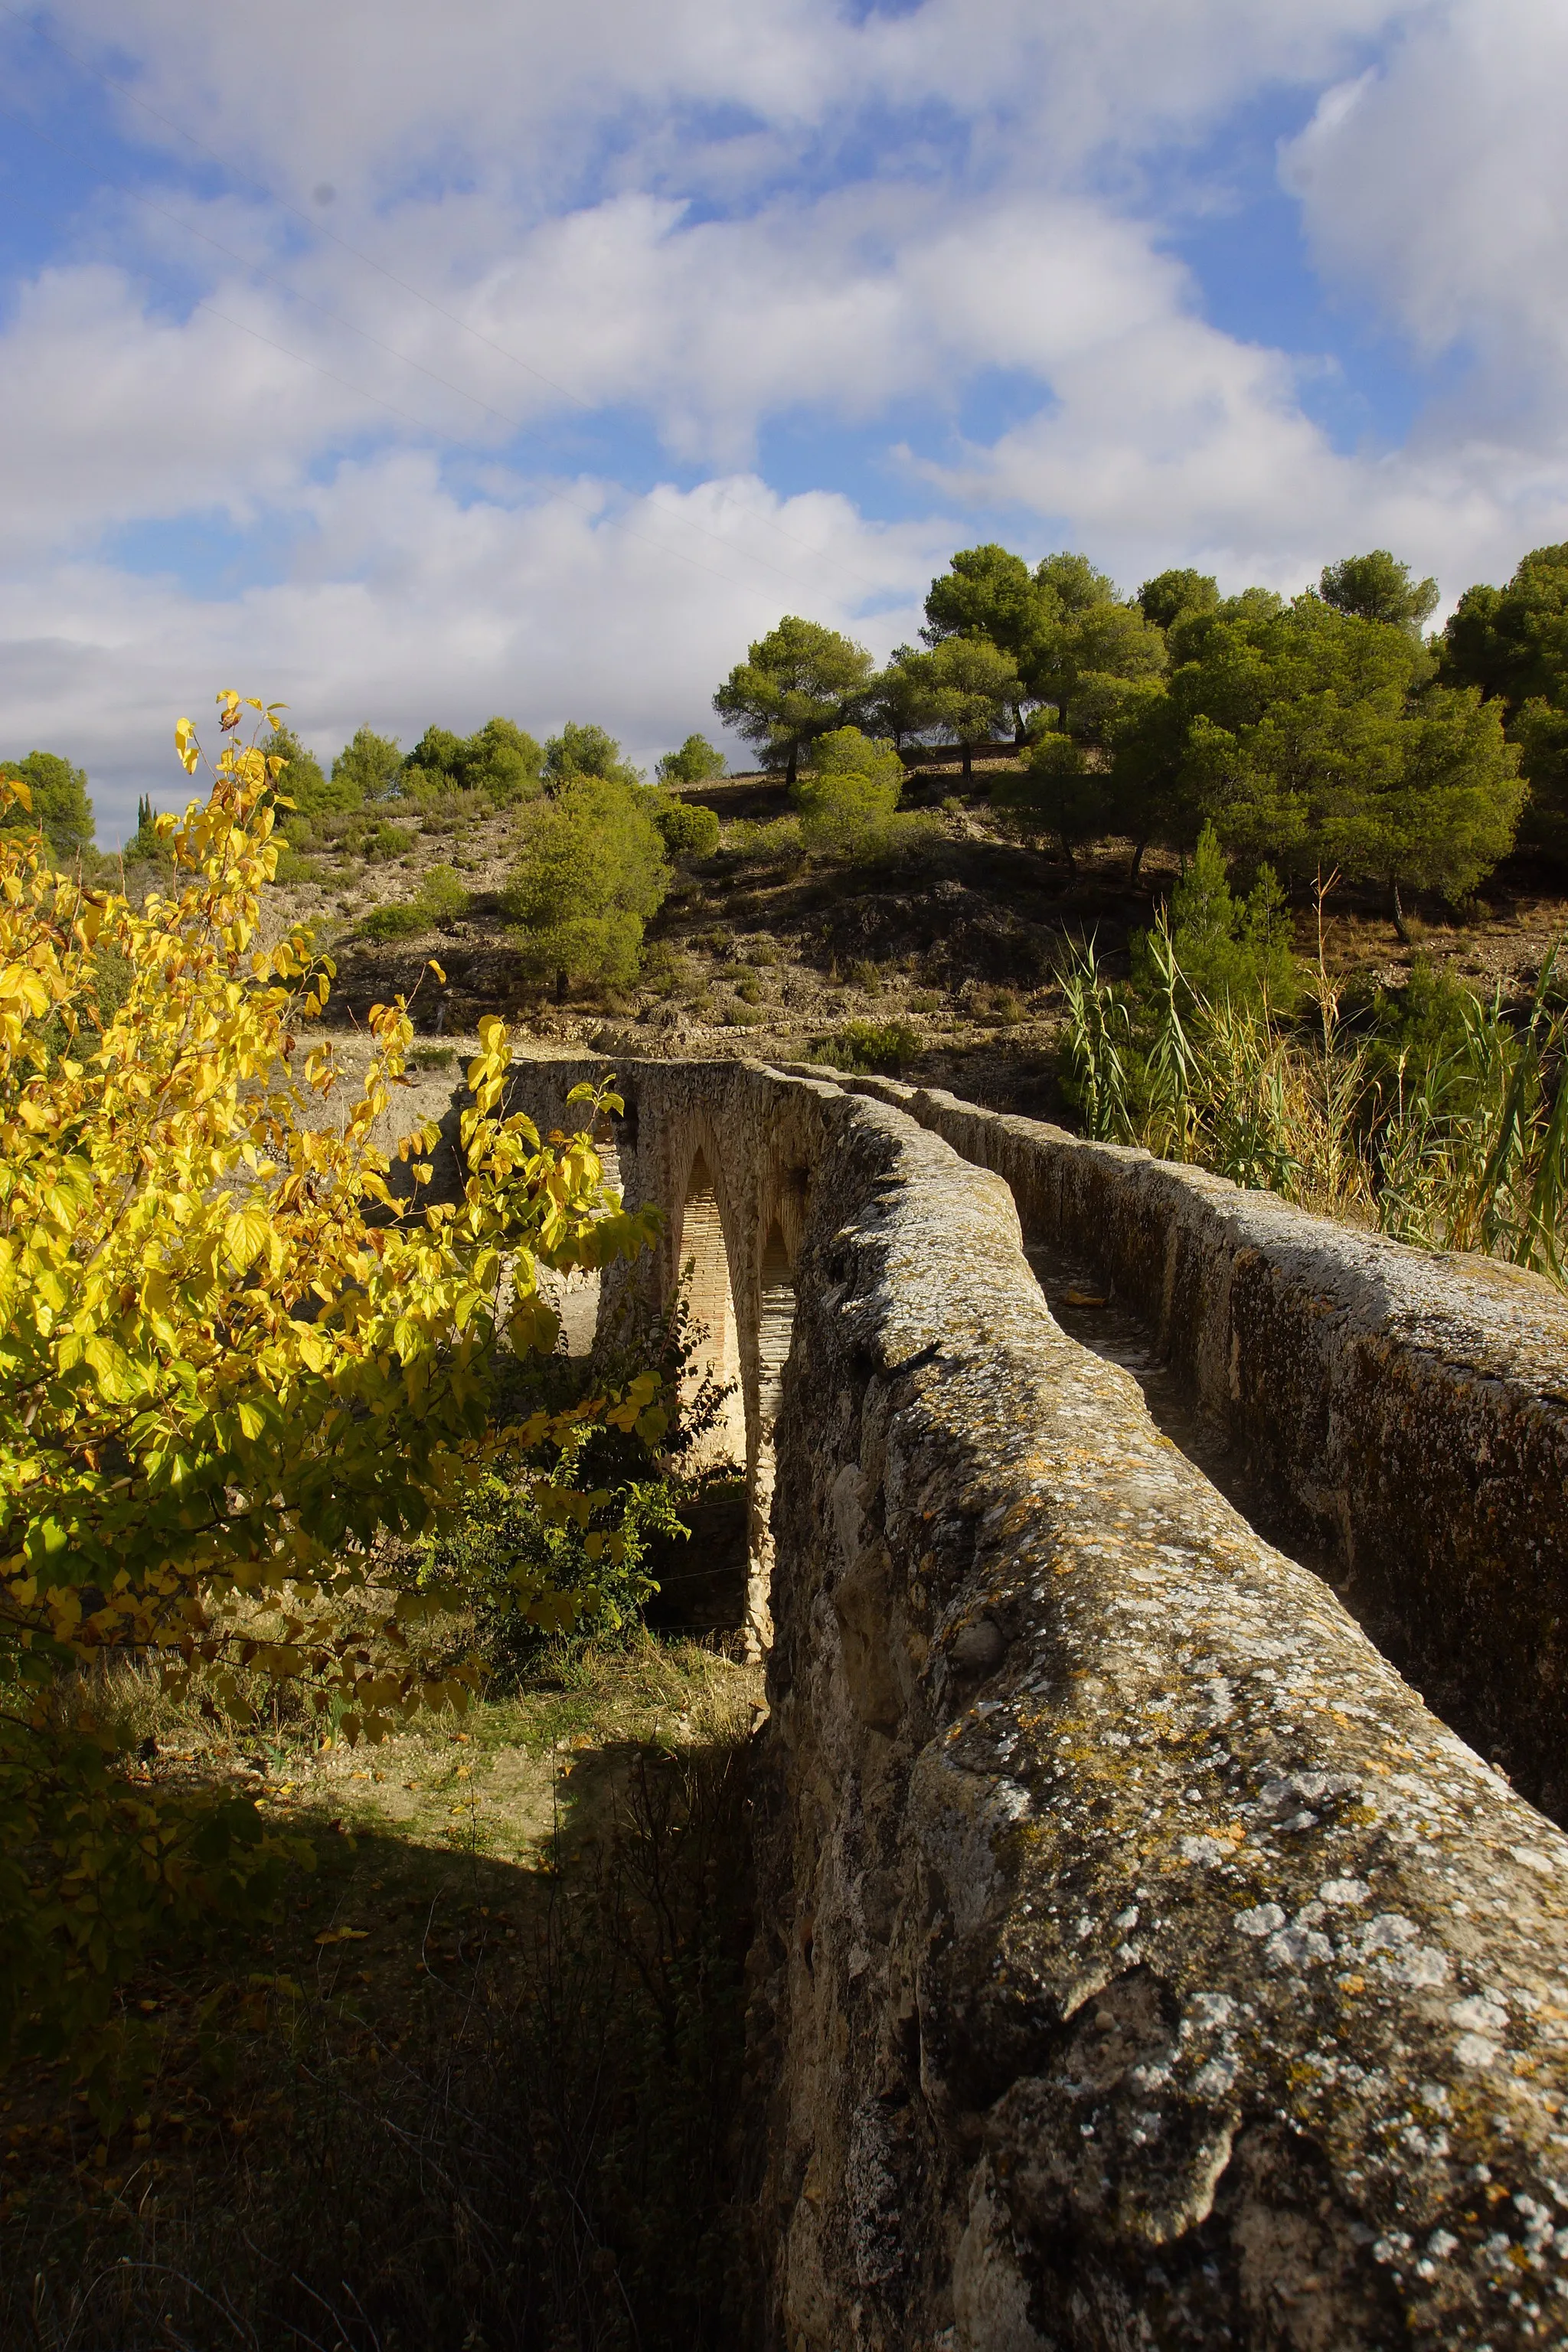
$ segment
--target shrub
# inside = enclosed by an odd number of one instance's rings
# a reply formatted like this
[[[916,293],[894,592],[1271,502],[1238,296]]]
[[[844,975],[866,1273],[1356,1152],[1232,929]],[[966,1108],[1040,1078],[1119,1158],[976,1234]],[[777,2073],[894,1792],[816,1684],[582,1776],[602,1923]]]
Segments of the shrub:
[[[766,868],[795,865],[804,853],[803,821],[797,816],[784,816],[764,822],[738,821],[730,826],[725,846],[740,862]]]
[[[658,940],[645,949],[640,985],[650,994],[666,999],[691,986],[694,970],[689,959],[667,941]]]
[[[328,870],[323,860],[318,856],[306,855],[289,846],[283,846],[279,851],[274,878],[279,886],[290,887],[320,883],[328,878]]]
[[[234,745],[172,836],[178,887],[140,910],[114,893],[84,894],[45,869],[37,844],[0,838],[0,1118],[8,1139],[0,1263],[0,1533],[11,1567],[0,1601],[0,2060],[27,2049],[87,2070],[106,2058],[123,1981],[151,1944],[238,1905],[287,1855],[247,1798],[209,1799],[135,1784],[96,1705],[94,1671],[117,1651],[152,1661],[175,1693],[199,1672],[215,1702],[244,1720],[247,1674],[307,1689],[349,1740],[377,1737],[421,1706],[463,1705],[479,1669],[461,1660],[432,1685],[408,1668],[399,1619],[444,1606],[377,1557],[391,1612],[345,1631],[381,1534],[438,1529],[478,1472],[499,1352],[552,1348],[558,1325],[529,1278],[533,1264],[590,1268],[647,1243],[652,1221],[605,1208],[600,1164],[586,1133],[557,1151],[523,1119],[498,1118],[510,1062],[504,1024],[485,1022],[462,1133],[470,1177],[462,1216],[397,1213],[372,1134],[403,1071],[414,1028],[403,998],[371,1015],[372,1060],[360,1096],[322,1125],[310,1111],[342,1083],[330,1045],[292,1062],[299,1027],[321,1013],[330,980],[300,931],[261,950],[279,758]],[[539,1507],[591,1521],[597,1504],[554,1494],[550,1472],[582,1431],[582,1407],[496,1441],[536,1469]],[[588,1416],[659,1436],[652,1373]],[[576,1599],[533,1584],[517,1594],[542,1623],[571,1621]],[[437,1131],[426,1126],[400,1147],[419,1188]],[[202,753],[184,719],[175,740],[189,772]],[[225,695],[224,733],[239,726],[240,698]],[[50,1054],[57,1026],[72,1038],[69,1056]],[[502,1267],[524,1278],[509,1303]]]
[[[414,850],[418,836],[409,829],[392,824],[382,824],[377,825],[365,836],[363,854],[369,859],[383,862],[405,856]]]
[[[653,815],[668,856],[699,861],[712,856],[719,845],[721,828],[717,814],[705,807],[688,803],[669,794],[660,793],[654,802]]]
[[[466,832],[489,814],[493,804],[482,791],[458,788],[439,776],[432,777],[422,772],[410,770],[406,776],[407,797],[418,813],[426,834]]]
[[[429,868],[424,878],[419,894],[420,900],[434,922],[443,925],[458,919],[468,910],[468,894],[453,867],[445,864],[437,864]]]
[[[1293,1010],[1301,989],[1282,891],[1270,867],[1264,866],[1247,898],[1237,898],[1228,886],[1226,861],[1213,827],[1205,827],[1190,864],[1173,892],[1167,919],[1171,942],[1184,983],[1191,992],[1212,1001],[1247,1006],[1267,1003],[1282,1013]],[[1132,942],[1133,987],[1146,992],[1154,982],[1150,955],[1152,934],[1143,933]]]
[[[410,900],[374,908],[362,919],[359,927],[363,936],[379,942],[415,937],[451,924],[466,913],[469,897],[452,866],[438,864],[428,870],[416,895]]]
[[[880,1023],[863,1020],[849,1020],[833,1033],[812,1040],[811,1057],[841,1068],[896,1075],[923,1050],[924,1040],[910,1024],[897,1019]]]
[[[667,786],[698,784],[725,775],[727,763],[724,755],[700,734],[688,735],[679,751],[663,755],[658,762],[656,772],[659,782]]]
[[[737,995],[724,1003],[721,1008],[722,1017],[728,1025],[738,1027],[757,1027],[767,1024],[770,1015],[766,1007]]]
[[[586,775],[573,775],[563,783],[553,797],[525,811],[519,835],[520,852],[502,900],[518,929],[516,935],[523,968],[542,977],[553,976],[559,1000],[574,982],[627,988],[638,975],[645,920],[661,905],[671,876],[647,803],[648,795],[638,786]]]

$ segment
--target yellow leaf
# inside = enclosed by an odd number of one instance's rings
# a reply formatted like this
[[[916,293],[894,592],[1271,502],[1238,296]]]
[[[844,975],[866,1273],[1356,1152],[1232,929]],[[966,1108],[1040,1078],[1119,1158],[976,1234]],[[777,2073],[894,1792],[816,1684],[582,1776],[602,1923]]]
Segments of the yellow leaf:
[[[229,1256],[241,1271],[248,1269],[268,1244],[271,1224],[265,1205],[258,1201],[253,1201],[226,1221],[223,1242]]]

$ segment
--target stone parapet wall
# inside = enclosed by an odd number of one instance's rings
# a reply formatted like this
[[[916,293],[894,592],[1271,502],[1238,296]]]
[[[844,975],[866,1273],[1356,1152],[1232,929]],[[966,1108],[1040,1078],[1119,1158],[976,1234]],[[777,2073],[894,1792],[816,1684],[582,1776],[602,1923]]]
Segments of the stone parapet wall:
[[[1440,1713],[1559,1821],[1568,1817],[1568,1300],[1543,1282],[1497,1262],[1410,1248],[1140,1151],[1087,1143],[1047,1124],[984,1110],[943,1092],[847,1077],[846,1087],[899,1107],[1010,1185],[1026,1235],[1068,1246],[1097,1265],[1118,1297],[1138,1313],[1211,1423],[1224,1433],[1248,1515],[1278,1540],[1326,1553],[1355,1613]]]
[[[700,1148],[715,1177],[753,1412],[766,1241],[790,1201],[794,1319],[775,1431],[771,1715],[757,1747],[757,1935],[751,2015],[751,2238],[758,2345],[792,2352],[1103,2352],[1112,2347],[1478,2347],[1568,2344],[1568,1842],[1433,1716],[1318,1579],[1272,1549],[1152,1425],[1135,1381],[1059,1331],[1021,1253],[1016,1191],[898,1108],[751,1066],[642,1064],[620,1073],[636,1119],[621,1156],[629,1194],[677,1203]],[[542,1108],[579,1068],[519,1068],[518,1101]]]

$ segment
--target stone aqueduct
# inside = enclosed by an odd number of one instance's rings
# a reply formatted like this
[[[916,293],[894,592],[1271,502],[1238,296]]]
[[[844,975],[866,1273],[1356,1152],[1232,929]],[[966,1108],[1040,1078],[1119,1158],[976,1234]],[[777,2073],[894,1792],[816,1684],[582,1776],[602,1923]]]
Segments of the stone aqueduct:
[[[1115,2347],[1568,2346],[1568,1300],[1489,1262],[1446,1260],[1328,1223],[1206,1176],[888,1082],[741,1063],[619,1062],[621,1185],[667,1213],[660,1260],[641,1276],[667,1297],[688,1261],[718,1363],[736,1380],[750,1501],[750,1621],[767,1654],[769,1716],[756,1745],[757,1928],[749,2017],[748,2205],[757,2343],[795,2352],[1109,2352]],[[1227,1496],[1156,1425],[1131,1373],[1067,1335],[1047,1300],[1066,1265],[1079,1299],[1139,1317]],[[519,1061],[514,1103],[551,1124],[602,1058]]]

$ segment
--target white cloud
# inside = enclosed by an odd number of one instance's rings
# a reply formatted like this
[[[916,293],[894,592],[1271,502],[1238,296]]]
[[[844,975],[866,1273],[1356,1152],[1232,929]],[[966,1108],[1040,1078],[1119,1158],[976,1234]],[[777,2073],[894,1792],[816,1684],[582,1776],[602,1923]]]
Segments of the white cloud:
[[[0,485],[12,556],[0,603],[5,744],[53,743],[89,762],[112,808],[169,773],[163,748],[174,713],[230,681],[284,697],[328,750],[364,717],[411,736],[433,717],[466,727],[501,709],[539,728],[592,714],[648,754],[706,719],[708,693],[749,638],[790,608],[868,627],[878,647],[910,631],[928,577],[976,529],[959,517],[880,529],[841,496],[779,499],[748,472],[770,426],[921,429],[939,447],[975,381],[996,370],[1038,385],[1036,413],[952,464],[907,467],[942,501],[1037,517],[1019,541],[1083,543],[1126,583],[1175,560],[1291,586],[1332,555],[1381,540],[1456,588],[1567,528],[1567,154],[1556,121],[1568,37],[1558,0],[941,0],[856,23],[836,0],[469,0],[456,12],[392,1],[57,0],[55,22],[91,55],[130,59],[138,94],[234,162],[230,194],[177,178],[193,151],[125,100],[122,128],[157,150],[156,212],[107,199],[61,232],[0,331]],[[1473,352],[1462,391],[1431,406],[1400,449],[1338,451],[1309,416],[1295,361],[1206,321],[1199,286],[1171,255],[1152,190],[1172,146],[1197,152],[1234,107],[1288,85],[1318,111],[1281,157],[1321,274],[1424,353]],[[583,408],[601,433],[629,411],[705,484],[635,498],[607,480],[538,488],[526,434]],[[217,515],[283,574],[234,595],[138,576],[111,554],[123,528]]]
[[[1332,282],[1372,302],[1431,356],[1457,347],[1473,356],[1477,375],[1463,403],[1472,416],[1489,407],[1516,430],[1524,418],[1557,440],[1568,376],[1568,142],[1563,134],[1563,91],[1568,88],[1568,16],[1556,0],[1450,0],[1412,20],[1378,66],[1324,92],[1310,125],[1282,153],[1284,183],[1300,197],[1315,261]]]
[[[263,11],[236,0],[57,0],[72,39],[136,60],[139,95],[216,144],[231,143],[237,167],[306,194],[319,182],[383,195],[434,171],[466,185],[492,176],[540,194],[547,210],[580,197],[586,173],[659,148],[669,112],[682,116],[681,170],[702,142],[760,126],[797,143],[842,125],[868,104],[994,119],[1051,143],[1031,160],[1061,170],[1108,142],[1134,149],[1152,136],[1191,135],[1262,84],[1316,82],[1342,69],[1351,48],[1422,10],[1416,0],[932,0],[895,15],[871,10],[858,23],[834,0],[673,0],[655,10],[632,0],[584,0],[569,10],[529,0],[468,0],[463,9],[437,11],[403,0],[275,0]]]
[[[0,588],[0,694],[9,752],[47,745],[86,765],[93,778],[100,839],[116,838],[143,789],[173,805],[182,783],[171,752],[174,719],[187,711],[200,723],[222,686],[286,701],[304,739],[330,755],[364,719],[411,742],[432,720],[466,730],[500,710],[543,734],[570,717],[604,722],[645,762],[696,728],[718,734],[709,698],[750,640],[795,608],[858,633],[880,656],[917,625],[919,599],[952,543],[952,523],[868,528],[843,499],[815,493],[781,502],[754,478],[737,478],[628,501],[601,485],[579,482],[528,500],[455,500],[426,454],[401,453],[347,467],[308,495],[316,532],[290,579],[222,600],[78,560]],[[790,551],[791,573],[762,572],[748,551],[761,515],[782,526],[769,554]]]

